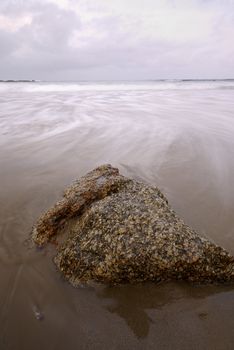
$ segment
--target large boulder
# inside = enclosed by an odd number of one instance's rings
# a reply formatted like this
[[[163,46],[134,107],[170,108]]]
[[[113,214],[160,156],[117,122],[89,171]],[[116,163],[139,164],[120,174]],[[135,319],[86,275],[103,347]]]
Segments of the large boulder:
[[[57,244],[57,254],[55,258],[55,263],[66,279],[74,285],[92,280],[107,283],[133,283],[145,281],[153,281],[158,282],[171,279],[192,281],[198,283],[227,282],[234,282],[234,258],[225,250],[199,235],[182,221],[169,205],[167,200],[158,188],[138,182],[120,175],[118,170],[110,165],[103,165],[92,171],[77,181],[65,191],[63,198],[58,202],[39,219],[33,229],[32,238],[39,247],[56,238],[63,230],[63,242]]]

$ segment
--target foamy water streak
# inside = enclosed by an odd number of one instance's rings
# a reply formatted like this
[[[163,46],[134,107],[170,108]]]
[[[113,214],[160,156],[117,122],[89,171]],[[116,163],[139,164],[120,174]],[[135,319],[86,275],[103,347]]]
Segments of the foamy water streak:
[[[108,162],[119,167],[122,173],[160,187],[167,196],[174,209],[191,225],[204,235],[225,247],[234,254],[234,228],[233,224],[234,196],[234,81],[164,81],[152,82],[55,83],[0,83],[0,271],[1,275],[0,302],[2,306],[0,317],[0,347],[3,338],[5,348],[35,349],[35,340],[39,335],[43,343],[38,343],[39,347],[64,349],[64,341],[69,342],[71,348],[88,345],[94,330],[99,329],[93,336],[94,344],[99,339],[100,349],[109,349],[112,338],[117,348],[123,348],[121,341],[116,335],[116,327],[120,329],[128,348],[138,349],[137,337],[147,337],[151,327],[155,330],[149,336],[149,344],[156,344],[160,334],[164,334],[165,326],[158,318],[158,312],[162,312],[161,321],[170,316],[174,329],[169,332],[179,339],[175,342],[166,337],[165,348],[186,349],[190,347],[191,336],[196,329],[196,341],[215,333],[210,330],[215,326],[217,337],[205,347],[212,350],[217,343],[226,348],[233,343],[233,292],[227,293],[224,288],[219,290],[220,295],[213,289],[191,290],[186,287],[166,286],[161,288],[149,286],[109,289],[97,292],[71,290],[62,284],[52,266],[48,252],[39,254],[29,249],[25,242],[37,217],[60,197],[65,186],[99,164]],[[203,320],[198,323],[195,311],[187,314],[187,303],[195,309],[208,310],[213,315],[204,328]],[[103,309],[102,298],[113,299],[116,305],[112,311],[127,322],[122,324]],[[158,311],[152,326],[145,309]],[[184,337],[184,325],[180,327],[183,313],[188,337],[181,347],[181,341]],[[22,322],[30,330],[25,337],[19,327]],[[172,312],[163,314],[162,305],[167,309],[172,303]],[[90,308],[97,311],[89,315]],[[207,303],[198,301],[209,298]],[[219,310],[221,304],[227,307]],[[58,342],[59,333],[62,338]]]
[[[46,172],[59,171],[65,167],[68,174],[75,177],[79,174],[103,162],[110,162],[121,167],[127,174],[160,186],[183,213],[187,204],[181,203],[193,200],[203,211],[207,206],[212,208],[214,200],[218,205],[202,218],[202,227],[207,231],[206,217],[212,214],[212,210],[222,212],[221,221],[225,220],[234,196],[232,181],[234,173],[233,155],[234,149],[234,100],[233,81],[161,81],[157,82],[55,83],[0,83],[0,101],[1,105],[0,118],[2,157],[7,163],[10,158],[16,165],[20,162],[30,163],[32,171],[42,171],[43,164]],[[192,224],[196,224],[196,215],[187,215]]]

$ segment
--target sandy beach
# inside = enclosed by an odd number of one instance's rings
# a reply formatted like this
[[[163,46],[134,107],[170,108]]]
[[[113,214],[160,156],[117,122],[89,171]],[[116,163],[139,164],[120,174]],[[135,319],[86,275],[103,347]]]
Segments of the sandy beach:
[[[28,240],[32,226],[41,213],[46,210],[60,197],[65,187],[88,171],[103,163],[110,163],[118,167],[124,175],[159,187],[180,216],[202,235],[215,242],[234,254],[234,229],[233,222],[234,200],[234,138],[234,81],[166,81],[148,82],[57,83],[0,83],[0,90],[0,208],[0,273],[1,277],[0,300],[0,348],[5,350],[58,349],[125,349],[232,350],[234,342],[234,289],[230,286],[205,286],[195,287],[188,284],[171,282],[157,285],[151,283],[110,287],[103,285],[92,285],[75,289],[63,280],[56,270],[52,260],[54,253],[53,245],[41,250],[34,249]]]

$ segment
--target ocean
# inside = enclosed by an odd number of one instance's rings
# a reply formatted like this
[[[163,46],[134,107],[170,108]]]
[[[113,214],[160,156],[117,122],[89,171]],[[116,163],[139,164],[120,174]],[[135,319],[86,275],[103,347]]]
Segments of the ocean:
[[[0,82],[0,89],[0,300],[0,348],[12,350],[63,349],[167,349],[232,350],[234,345],[234,288],[229,286],[195,286],[173,282],[156,285],[151,283],[131,286],[91,286],[75,289],[62,280],[52,261],[54,250],[53,246],[37,251],[28,242],[32,226],[40,214],[49,208],[61,195],[65,187],[74,180],[100,164],[109,163],[119,168],[122,174],[159,187],[166,196],[174,209],[185,221],[202,235],[221,245],[234,255],[234,80],[162,80],[158,81],[79,82]]]

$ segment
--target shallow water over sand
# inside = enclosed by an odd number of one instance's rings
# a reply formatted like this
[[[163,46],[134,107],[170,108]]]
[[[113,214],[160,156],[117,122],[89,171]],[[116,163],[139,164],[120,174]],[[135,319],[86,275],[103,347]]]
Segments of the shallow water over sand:
[[[37,252],[30,248],[26,242],[33,224],[39,215],[58,199],[66,185],[96,166],[107,162],[120,168],[123,174],[158,186],[167,196],[171,204],[187,223],[234,254],[234,82],[152,82],[130,83],[0,83],[0,243],[0,349],[75,349],[234,349],[234,287],[215,286],[193,287],[183,283],[110,287],[100,286],[76,289],[62,281],[52,262],[53,246]]]

